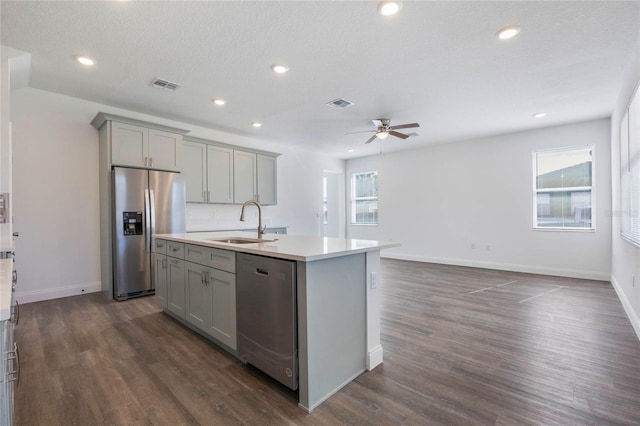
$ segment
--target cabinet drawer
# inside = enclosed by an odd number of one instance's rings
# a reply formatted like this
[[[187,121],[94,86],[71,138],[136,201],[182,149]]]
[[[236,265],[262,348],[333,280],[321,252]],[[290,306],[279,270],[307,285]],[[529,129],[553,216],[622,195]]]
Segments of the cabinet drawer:
[[[185,245],[184,243],[181,243],[170,241],[167,244],[167,255],[171,257],[179,258],[180,259],[184,259]]]
[[[195,245],[186,244],[185,251],[185,260],[196,263],[232,273],[235,273],[235,252],[226,250]]]
[[[159,239],[154,239],[153,250],[153,252],[160,254],[167,254],[167,243],[169,243],[165,240]]]

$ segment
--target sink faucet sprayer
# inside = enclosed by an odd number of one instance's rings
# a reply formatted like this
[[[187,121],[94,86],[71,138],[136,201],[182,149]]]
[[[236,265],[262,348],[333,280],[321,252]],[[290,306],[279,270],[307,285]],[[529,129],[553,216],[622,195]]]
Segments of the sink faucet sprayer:
[[[257,202],[253,200],[249,200],[243,203],[241,212],[240,221],[245,221],[245,207],[250,204],[251,204],[255,205],[258,209],[259,216],[258,233],[258,238],[261,239],[266,227],[266,224],[263,228],[262,223],[262,218],[261,205]]]

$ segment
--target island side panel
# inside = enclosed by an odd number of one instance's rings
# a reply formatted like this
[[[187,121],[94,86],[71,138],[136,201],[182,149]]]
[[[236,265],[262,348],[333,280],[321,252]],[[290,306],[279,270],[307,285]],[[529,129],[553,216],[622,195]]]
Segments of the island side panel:
[[[309,412],[367,369],[366,296],[366,268],[365,253],[352,255],[309,262],[299,262],[297,270],[298,327],[299,351],[299,405]]]
[[[380,321],[381,297],[380,251],[372,251],[366,253],[366,275],[367,279],[366,292],[366,310],[367,341],[366,345],[367,349],[367,370],[371,370],[383,363],[383,350],[380,339],[381,329]]]

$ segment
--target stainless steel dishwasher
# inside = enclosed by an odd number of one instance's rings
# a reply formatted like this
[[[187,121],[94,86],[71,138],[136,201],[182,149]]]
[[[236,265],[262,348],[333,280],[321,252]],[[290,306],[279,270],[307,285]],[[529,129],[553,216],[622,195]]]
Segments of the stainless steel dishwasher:
[[[238,352],[241,359],[259,369],[293,390],[298,389],[298,355],[297,332],[296,287],[295,285],[296,262],[242,253],[237,254],[236,275],[236,300],[237,308]]]

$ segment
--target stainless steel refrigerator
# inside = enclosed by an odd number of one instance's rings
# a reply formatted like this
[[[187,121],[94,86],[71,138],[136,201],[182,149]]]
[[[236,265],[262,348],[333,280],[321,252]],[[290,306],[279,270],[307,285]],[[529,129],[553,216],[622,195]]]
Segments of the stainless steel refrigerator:
[[[113,271],[114,299],[123,300],[134,297],[155,294],[153,269],[154,261],[151,247],[153,234],[166,233],[182,233],[186,231],[185,216],[186,197],[184,177],[178,173],[153,170],[115,167],[112,170],[112,189]]]

